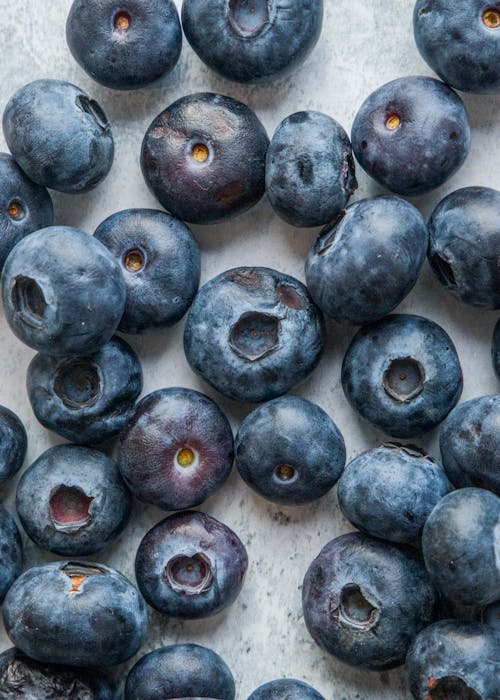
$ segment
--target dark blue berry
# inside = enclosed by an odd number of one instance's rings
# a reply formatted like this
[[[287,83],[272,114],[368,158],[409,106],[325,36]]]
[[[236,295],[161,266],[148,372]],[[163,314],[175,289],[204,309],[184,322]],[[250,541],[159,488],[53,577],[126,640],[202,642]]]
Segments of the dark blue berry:
[[[20,576],[22,570],[23,558],[23,548],[21,538],[16,523],[4,506],[0,504],[0,603],[2,603],[7,593],[16,579]]]
[[[299,680],[285,678],[268,682],[260,686],[250,694],[248,700],[324,700],[322,695],[309,685]]]
[[[23,424],[17,415],[9,409],[0,405],[0,485],[9,480],[12,476],[18,472],[22,465],[27,451],[27,435]]]

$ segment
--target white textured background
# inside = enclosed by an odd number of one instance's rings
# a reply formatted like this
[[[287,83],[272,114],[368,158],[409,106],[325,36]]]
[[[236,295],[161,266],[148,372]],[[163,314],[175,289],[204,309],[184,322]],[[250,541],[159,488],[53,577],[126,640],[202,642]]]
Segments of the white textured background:
[[[301,70],[288,79],[265,87],[245,88],[220,79],[203,66],[186,42],[177,68],[161,85],[134,93],[116,93],[94,84],[73,60],[65,44],[65,20],[72,0],[0,0],[0,111],[12,93],[25,83],[38,78],[64,78],[84,88],[101,103],[113,126],[117,155],[110,176],[92,193],[75,197],[54,193],[56,223],[80,227],[91,233],[111,213],[129,207],[157,207],[140,174],[139,155],[144,132],[157,113],[180,96],[197,91],[216,91],[244,101],[257,112],[271,135],[284,116],[302,109],[322,110],[340,121],[348,132],[360,103],[373,89],[398,76],[429,73],[414,44],[411,26],[413,4],[411,0],[327,0],[323,34],[315,51]],[[406,698],[402,672],[371,673],[349,668],[322,653],[311,640],[302,621],[300,587],[308,564],[328,540],[351,529],[340,513],[334,492],[312,506],[286,509],[269,504],[248,490],[235,472],[225,487],[202,508],[235,529],[249,550],[250,564],[245,586],[237,602],[228,611],[209,621],[179,623],[150,612],[150,632],[141,654],[162,645],[186,640],[211,646],[225,658],[235,676],[239,698],[245,699],[257,685],[277,677],[293,676],[311,683],[329,700],[370,700]],[[202,282],[228,268],[239,265],[268,265],[303,279],[303,260],[317,232],[296,230],[281,222],[264,199],[254,210],[224,225],[194,229],[202,250]],[[424,315],[443,325],[457,345],[465,376],[464,399],[499,391],[490,360],[490,339],[497,314],[464,307],[444,292],[426,266],[418,285],[399,309]],[[382,435],[360,421],[347,404],[340,386],[340,362],[354,330],[330,324],[327,350],[318,370],[294,392],[320,404],[335,419],[345,436],[349,459],[382,440]],[[500,186],[500,96],[465,97],[473,129],[472,151],[463,169],[442,188],[414,202],[426,217],[446,193],[467,185]],[[208,393],[227,411],[235,428],[248,409],[221,398],[192,374],[182,353],[182,322],[171,331],[152,337],[127,337],[142,359],[145,378],[144,393],[165,386],[189,386]],[[58,440],[36,423],[25,393],[25,372],[33,353],[12,336],[0,311],[0,402],[15,410],[25,422],[30,439],[26,465]],[[97,558],[133,577],[133,556],[143,533],[164,516],[159,510],[136,505],[132,521],[118,542]],[[359,189],[354,199],[375,195],[382,191],[358,168]],[[51,558],[25,540],[26,566]],[[15,483],[9,484],[1,494],[12,511]],[[423,445],[436,455],[436,433],[425,438]],[[121,682],[127,669],[119,667],[113,676]],[[11,646],[2,631],[0,650]],[[6,148],[0,135],[0,151]]]

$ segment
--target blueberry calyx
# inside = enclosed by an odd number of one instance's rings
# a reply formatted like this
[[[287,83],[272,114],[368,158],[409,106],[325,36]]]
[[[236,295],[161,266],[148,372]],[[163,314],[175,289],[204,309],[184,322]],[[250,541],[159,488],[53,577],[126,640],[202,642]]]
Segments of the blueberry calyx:
[[[127,32],[130,28],[132,23],[132,19],[129,13],[125,11],[119,11],[114,17],[113,23],[114,29],[117,33],[123,34]]]
[[[79,487],[62,485],[52,491],[49,502],[50,517],[55,528],[60,531],[69,532],[76,532],[87,525],[91,521],[90,506],[95,497],[89,496]]]
[[[269,0],[229,0],[228,4],[227,15],[230,26],[239,37],[246,39],[250,39],[255,37],[263,31],[270,23]]]
[[[276,317],[268,314],[257,312],[247,312],[242,314],[238,320],[232,327],[230,332],[229,343],[232,350],[243,359],[253,362],[262,359],[276,350],[279,346],[279,340],[280,320]]]
[[[447,288],[452,288],[457,286],[456,278],[451,263],[435,252],[430,261],[432,267],[438,277],[439,281]]]
[[[482,17],[483,22],[488,29],[496,30],[500,28],[500,11],[495,8],[488,8],[484,10]]]
[[[97,565],[90,565],[85,563],[75,562],[66,562],[60,569],[63,573],[67,575],[71,581],[72,589],[69,591],[70,595],[75,595],[81,593],[81,587],[85,580],[90,577],[96,575],[105,575],[106,572]]]
[[[17,200],[12,200],[9,204],[7,211],[10,218],[14,221],[20,221],[24,219],[26,215],[25,209],[21,202]]]
[[[343,587],[341,591],[339,604],[330,612],[332,618],[336,618],[344,624],[362,630],[367,631],[373,628],[378,622],[380,615],[380,609],[377,603],[357,584],[348,584]]]
[[[79,360],[70,360],[64,363],[58,368],[54,381],[54,391],[66,407],[72,409],[80,409],[90,407],[96,403],[101,393],[101,386],[100,375],[98,367],[88,360]]]
[[[94,100],[85,95],[81,94],[77,96],[75,101],[78,108],[83,112],[89,114],[103,131],[107,131],[110,129],[110,125],[104,112],[98,103]]]
[[[336,218],[322,229],[314,246],[314,252],[319,255],[323,255],[329,251],[334,244],[337,233],[337,230],[339,225],[346,215],[346,210],[340,212]]]
[[[164,569],[163,574],[163,579],[172,590],[187,596],[193,596],[202,594],[209,590],[212,586],[214,579],[211,562],[205,554],[201,553],[197,553],[191,556],[181,555],[176,556],[169,560]]]
[[[469,687],[465,681],[461,678],[456,676],[447,676],[439,679],[433,678],[428,679],[429,694],[428,696],[429,700],[446,700],[453,697],[456,700],[481,700],[482,696],[473,689]]]
[[[383,381],[384,389],[389,396],[400,403],[406,403],[417,397],[423,391],[425,380],[425,371],[421,363],[411,357],[393,358],[384,374]]]
[[[34,328],[40,329],[44,327],[44,317],[47,305],[43,292],[38,283],[32,278],[25,276],[17,276],[14,280],[11,292],[11,298],[14,309],[24,323]]]

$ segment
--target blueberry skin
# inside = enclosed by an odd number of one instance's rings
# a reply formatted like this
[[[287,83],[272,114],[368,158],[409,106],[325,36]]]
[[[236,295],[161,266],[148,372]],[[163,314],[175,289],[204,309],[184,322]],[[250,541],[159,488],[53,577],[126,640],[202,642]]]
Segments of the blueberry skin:
[[[326,494],[338,480],[344,467],[346,455],[344,439],[338,428],[325,411],[313,403],[299,397],[285,396],[273,400],[257,408],[244,419],[237,434],[235,445],[236,465],[243,480],[255,491],[272,502],[287,505],[296,505],[310,502]]]
[[[190,230],[185,224],[164,212],[146,209],[129,209],[114,214],[101,223],[95,232],[94,237],[108,248],[120,262],[126,286],[126,298],[125,311],[117,329],[126,333],[141,333],[172,326],[183,317],[194,299],[199,286],[201,261],[199,247]]]
[[[114,155],[114,144],[108,120],[99,104],[78,87],[66,82],[55,80],[38,80],[26,85],[16,92],[7,104],[3,116],[3,130],[6,142],[14,158],[27,176],[40,185],[69,194],[76,194],[86,192],[94,188],[106,177],[112,166]]]
[[[500,600],[498,600],[483,609],[481,616],[482,622],[492,627],[496,631],[500,634]]]
[[[2,485],[18,472],[22,465],[26,454],[27,446],[27,435],[23,424],[17,415],[12,411],[6,407],[0,405],[0,485]]]
[[[148,603],[160,612],[171,617],[187,619],[197,619],[210,617],[220,612],[235,601],[242,587],[248,564],[248,557],[243,543],[230,528],[213,518],[201,512],[187,511],[169,516],[152,528],[142,539],[136,555],[135,568],[137,583],[142,594]]]
[[[124,700],[165,700],[165,698],[217,698],[221,700],[235,700],[235,682],[229,667],[217,653],[208,648],[194,644],[176,644],[156,649],[142,657],[129,672],[125,683]]]
[[[266,193],[275,212],[288,223],[297,227],[308,227],[324,225],[336,218],[343,210],[358,185],[355,176],[355,167],[350,140],[342,126],[328,115],[314,111],[303,111],[291,115],[281,122],[271,141],[266,157]]]
[[[68,46],[77,63],[97,82],[111,89],[124,90],[134,90],[147,86],[174,69],[180,56],[182,45],[182,31],[177,10],[172,0],[150,0],[146,3],[136,0],[74,0],[67,19],[66,34]]]
[[[457,488],[474,487],[490,490],[500,497],[500,395],[491,395],[470,400],[457,406],[449,415],[443,424],[440,433],[440,447],[443,466],[449,479]]]
[[[242,83],[262,83],[290,74],[302,64],[315,46],[321,33],[323,18],[323,0],[295,0],[292,12],[289,5],[271,0],[258,0],[251,5],[245,0],[184,0],[182,7],[182,24],[186,38],[201,60],[212,69],[227,79]]]
[[[500,529],[500,498],[485,490],[476,488],[464,488],[446,495],[434,508],[424,527],[422,539],[422,548],[426,566],[435,584],[446,597],[463,605],[486,605],[500,598],[500,562],[498,548],[498,533]]]
[[[11,156],[5,153],[0,153],[0,272],[3,267],[8,254],[19,241],[27,235],[39,229],[52,226],[54,219],[53,204],[48,191],[28,178]]]
[[[0,654],[0,700],[69,700],[113,700],[113,692],[105,679],[91,671],[79,670],[66,666],[45,664],[32,660],[20,651],[13,647]]]
[[[131,497],[113,461],[101,452],[76,445],[57,445],[44,452],[23,474],[17,488],[16,499],[17,513],[28,536],[41,548],[63,556],[83,556],[96,553],[115,540],[127,524],[131,509]]]
[[[367,98],[356,115],[353,125],[351,139],[354,152],[359,163],[368,174],[378,182],[392,191],[405,196],[415,196],[432,190],[442,184],[462,166],[470,149],[471,133],[466,110],[459,96],[451,89],[439,81],[424,76],[411,76],[392,81],[379,88]],[[394,129],[398,119],[401,123]]]
[[[29,568],[17,580],[8,593],[3,606],[3,613],[6,630],[13,644],[26,654],[37,661],[83,667],[105,667],[124,662],[138,651],[144,640],[147,629],[147,610],[144,602],[134,585],[119,572],[100,563],[59,561]]]
[[[500,308],[500,272],[497,268],[497,260],[500,255],[500,225],[497,220],[500,215],[500,192],[487,187],[466,187],[451,193],[438,204],[429,221],[430,242],[428,255],[431,267],[438,280],[446,289],[463,302],[480,308],[495,309]]]
[[[6,318],[13,333],[28,346],[44,354],[59,357],[90,354],[95,352],[111,338],[123,314],[126,293],[124,280],[119,265],[111,253],[97,240],[78,229],[60,226],[40,230],[23,239],[9,255],[2,273],[2,297]]]
[[[305,286],[295,278],[272,269],[260,267],[241,267],[226,271],[211,280],[200,289],[188,314],[184,334],[184,348],[187,359],[193,371],[224,395],[241,402],[256,402],[267,401],[285,393],[309,375],[320,361],[325,342],[325,325],[323,315],[313,302]]]
[[[500,380],[500,319],[496,325],[494,331],[492,342],[491,353],[492,357],[492,361],[495,373]]]
[[[313,299],[324,312],[339,322],[346,322],[361,325],[378,321],[395,309],[415,285],[426,257],[428,245],[428,232],[427,227],[419,211],[406,201],[394,196],[385,196],[359,201],[351,205],[331,224],[322,231],[316,243],[311,249],[306,262],[306,277],[307,285]]]
[[[158,201],[174,216],[187,222],[199,224],[213,224],[240,214],[254,206],[265,193],[265,162],[269,139],[261,122],[249,107],[232,98],[211,93],[197,93],[180,98],[157,116],[148,129],[142,143],[141,162],[142,171],[147,184]]]
[[[117,451],[117,463],[122,476],[132,492],[140,501],[153,504],[165,510],[181,510],[199,505],[222,486],[230,474],[233,462],[233,436],[231,427],[226,417],[216,403],[202,393],[186,388],[169,388],[158,390],[144,397],[137,405],[135,412],[121,436]]]
[[[251,693],[248,700],[324,700],[323,696],[308,684],[294,679],[285,678],[271,681],[261,685]]]
[[[463,385],[462,373],[459,359],[452,341],[448,335],[439,325],[428,319],[411,314],[396,314],[363,328],[355,335],[345,355],[342,368],[342,383],[345,395],[353,408],[364,418],[389,435],[399,438],[408,438],[418,436],[432,429],[443,420],[459,400]]]
[[[88,356],[55,358],[47,355],[37,354],[32,360],[27,371],[27,391],[32,408],[39,422],[48,429],[77,444],[97,445],[121,432],[133,415],[136,400],[142,389],[142,368],[138,357],[129,345],[118,336],[114,336],[94,354]]]
[[[309,567],[304,580],[302,599],[305,623],[315,642],[323,649],[348,664],[376,670],[390,669],[402,664],[409,646],[416,634],[433,620],[436,604],[436,595],[418,553],[411,548],[386,543],[359,533],[351,533],[337,538],[328,543]]]
[[[455,620],[438,621],[424,630],[416,638],[408,654],[406,661],[406,673],[407,685],[415,700],[436,700],[454,697],[458,700],[498,700],[498,680],[500,672],[500,635],[486,625],[475,622],[466,622]]]
[[[23,560],[23,548],[21,538],[16,523],[12,517],[2,504],[0,504],[0,603],[2,603],[9,589],[15,581],[21,575]]]
[[[349,463],[339,481],[337,493],[340,507],[345,516],[354,526],[370,535],[393,542],[411,544],[420,537],[426,520],[435,506],[452,488],[442,468],[417,448],[406,445],[387,444],[363,453]]]

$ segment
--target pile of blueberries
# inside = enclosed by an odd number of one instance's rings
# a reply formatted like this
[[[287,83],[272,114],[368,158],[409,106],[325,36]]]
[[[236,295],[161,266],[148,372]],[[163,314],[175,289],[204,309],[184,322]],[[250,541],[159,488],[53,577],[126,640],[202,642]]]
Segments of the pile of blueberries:
[[[340,124],[321,112],[303,111],[285,118],[271,140],[253,110],[229,97],[204,92],[180,98],[155,118],[144,136],[140,163],[147,184],[165,210],[128,209],[108,217],[91,236],[74,228],[55,226],[49,188],[74,195],[95,188],[111,169],[114,151],[111,127],[101,106],[77,86],[56,80],[38,80],[21,88],[4,107],[3,130],[11,155],[0,154],[0,258],[3,307],[13,333],[37,352],[28,369],[27,392],[39,423],[71,442],[48,449],[20,476],[16,496],[17,515],[27,535],[41,548],[68,559],[22,570],[22,541],[12,516],[0,505],[0,593],[6,630],[15,647],[0,655],[0,699],[110,700],[113,690],[97,669],[122,663],[138,652],[147,632],[147,603],[166,616],[187,619],[209,618],[233,603],[242,587],[248,562],[245,546],[231,528],[195,509],[226,482],[234,461],[244,481],[266,500],[291,507],[323,497],[338,482],[338,501],[345,516],[359,530],[328,542],[304,575],[303,608],[306,627],[319,646],[347,664],[380,671],[406,664],[408,688],[416,700],[494,700],[500,698],[500,395],[480,397],[457,406],[464,381],[454,342],[438,324],[417,315],[390,314],[414,287],[426,257],[442,285],[468,305],[500,309],[500,191],[472,186],[447,195],[427,222],[405,198],[438,188],[466,161],[471,130],[462,100],[452,88],[473,92],[500,92],[500,3],[471,0],[433,0],[416,1],[413,30],[422,55],[443,81],[419,76],[394,80],[370,94],[356,115],[350,139]],[[111,89],[139,89],[171,71],[180,57],[183,32],[200,59],[224,77],[243,83],[267,82],[295,70],[315,47],[323,22],[323,0],[183,0],[182,25],[173,0],[74,0],[67,21],[67,41],[74,58],[92,78]],[[324,226],[306,261],[306,286],[289,275],[264,267],[235,267],[200,286],[200,251],[187,223],[214,224],[250,209],[265,193],[278,216],[296,227]],[[325,347],[325,315],[361,327],[348,348],[342,367],[342,386],[351,406],[366,420],[394,439],[414,440],[440,424],[441,466],[412,444],[391,442],[362,453],[347,465],[344,439],[332,419],[315,403],[285,394],[315,370]],[[126,678],[124,700],[164,700],[172,698],[235,700],[232,672],[214,651],[194,644],[180,644],[157,649],[139,659]],[[163,388],[143,397],[140,358],[116,332],[137,334],[170,327],[187,314],[183,346],[190,368],[223,395],[244,403],[261,403],[243,421],[234,440],[229,421],[214,401],[191,388]],[[172,513],[145,534],[134,559],[137,587],[111,567],[77,558],[97,554],[122,532],[130,515],[132,497]],[[0,409],[0,484],[22,467],[27,445],[25,428],[12,410]],[[324,700],[312,687],[292,679],[279,679],[256,689],[251,700]],[[347,204],[357,187],[354,156],[365,171],[394,194]],[[500,324],[493,339],[493,362],[500,378]],[[116,438],[112,455],[97,448]]]

